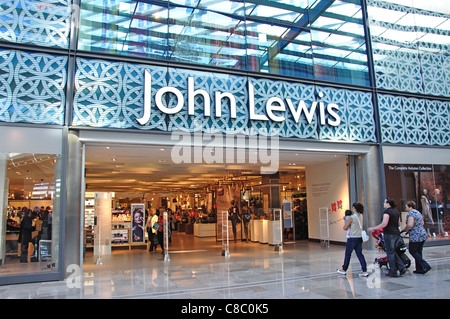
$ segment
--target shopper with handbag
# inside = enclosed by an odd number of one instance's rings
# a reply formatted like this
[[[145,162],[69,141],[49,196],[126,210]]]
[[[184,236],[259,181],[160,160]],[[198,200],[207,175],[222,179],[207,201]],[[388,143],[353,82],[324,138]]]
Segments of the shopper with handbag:
[[[408,201],[405,208],[408,213],[406,226],[403,228],[402,232],[407,231],[409,232],[409,251],[415,260],[415,264],[416,270],[412,273],[422,274],[426,274],[432,267],[423,259],[422,252],[424,244],[428,237],[426,231],[424,227],[424,222],[422,214],[416,210],[416,203],[413,201]]]
[[[361,266],[362,272],[358,275],[361,277],[368,277],[367,268],[367,264],[364,256],[362,252],[362,246],[363,242],[362,235],[362,225],[361,221],[364,210],[364,206],[358,202],[354,202],[351,210],[353,214],[348,218],[343,228],[345,231],[350,230],[347,240],[345,254],[344,262],[342,268],[337,270],[338,274],[346,275],[347,270],[349,266],[352,252],[355,251]]]
[[[237,224],[241,222],[239,215],[239,209],[234,200],[232,200],[231,203],[232,205],[229,210],[229,218],[231,221],[233,234],[234,236],[234,242],[237,242],[237,236],[236,238],[237,228]]]

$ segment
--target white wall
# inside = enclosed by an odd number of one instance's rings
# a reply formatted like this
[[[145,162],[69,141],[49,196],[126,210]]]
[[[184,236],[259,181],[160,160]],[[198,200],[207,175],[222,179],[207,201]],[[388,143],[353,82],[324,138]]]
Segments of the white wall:
[[[330,241],[346,242],[346,232],[342,229],[344,224],[343,219],[346,209],[350,209],[348,176],[347,157],[337,157],[329,162],[308,166],[306,168],[306,178],[308,221],[309,238],[314,239],[320,239],[319,207],[329,207],[329,222],[340,220],[338,222],[329,225]],[[336,204],[336,210],[332,212],[332,203]],[[342,208],[337,207],[338,201],[342,201]]]

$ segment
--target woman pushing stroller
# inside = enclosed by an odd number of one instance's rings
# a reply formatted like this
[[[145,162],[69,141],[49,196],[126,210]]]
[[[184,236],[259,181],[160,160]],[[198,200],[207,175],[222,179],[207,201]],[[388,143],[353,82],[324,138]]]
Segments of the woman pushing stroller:
[[[387,276],[394,277],[398,277],[397,270],[398,270],[401,276],[405,273],[407,269],[401,258],[397,254],[395,249],[400,238],[400,232],[399,228],[400,222],[400,214],[395,208],[396,206],[394,201],[391,197],[384,200],[384,209],[382,223],[374,227],[369,227],[368,230],[370,233],[376,230],[382,229],[384,234],[385,248],[388,260],[390,266]]]

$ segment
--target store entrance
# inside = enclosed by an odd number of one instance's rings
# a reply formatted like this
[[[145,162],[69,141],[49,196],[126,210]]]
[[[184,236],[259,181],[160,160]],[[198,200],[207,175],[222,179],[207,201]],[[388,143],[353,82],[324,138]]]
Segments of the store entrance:
[[[169,250],[177,252],[217,250],[220,255],[221,238],[218,224],[222,211],[231,211],[233,207],[240,213],[235,227],[230,227],[230,242],[254,244],[262,248],[272,244],[270,236],[257,236],[252,223],[258,221],[272,221],[277,218],[274,214],[274,209],[289,208],[282,216],[283,239],[285,243],[308,239],[308,223],[306,181],[307,166],[336,160],[336,155],[289,151],[280,152],[278,172],[262,175],[260,166],[246,163],[236,164],[174,163],[171,157],[171,147],[142,145],[89,144],[85,146],[85,191],[84,248],[87,255],[107,254],[120,250],[130,252],[150,249],[149,226],[152,215],[167,212],[170,220],[170,241]],[[109,241],[110,245],[106,247],[96,245],[96,236],[103,236],[101,242]],[[157,246],[157,252],[162,248]],[[346,156],[338,155],[342,159]]]

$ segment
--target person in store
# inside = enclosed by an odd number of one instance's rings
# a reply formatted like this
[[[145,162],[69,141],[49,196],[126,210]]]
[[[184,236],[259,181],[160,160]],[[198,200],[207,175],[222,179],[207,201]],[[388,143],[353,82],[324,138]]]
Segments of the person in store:
[[[237,242],[237,238],[236,229],[237,223],[241,222],[240,221],[239,214],[239,209],[234,200],[232,200],[231,203],[232,206],[230,207],[229,212],[229,217],[231,221],[232,225],[232,229],[234,237],[234,242]]]
[[[398,255],[395,249],[400,238],[400,232],[399,228],[401,221],[400,217],[400,213],[395,209],[396,205],[392,198],[386,198],[384,202],[384,206],[383,217],[382,222],[378,225],[374,227],[369,227],[368,230],[370,232],[377,230],[382,229],[384,234],[385,246],[387,256],[389,264],[389,271],[387,276],[394,277],[398,277],[397,270],[398,270],[401,276],[406,272],[406,268],[404,263]]]
[[[412,273],[424,274],[428,272],[432,267],[424,260],[422,256],[422,252],[424,244],[428,237],[424,225],[423,215],[418,211],[416,209],[416,203],[413,201],[407,201],[405,209],[408,212],[407,216],[406,225],[402,231],[409,231],[409,251],[415,260],[416,270]]]
[[[157,211],[158,216],[157,225],[158,225],[156,231],[157,229],[157,239],[159,244],[160,244],[162,252],[160,253],[163,254],[164,254],[164,235],[163,231],[164,227],[164,221],[163,214],[159,213],[158,209]],[[155,249],[156,251],[156,246]]]
[[[32,240],[32,232],[36,229],[33,225],[33,223],[32,210],[28,209],[25,212],[20,226],[21,230],[19,241],[21,244],[21,251],[20,262],[23,263],[27,263],[28,261],[28,250],[29,244]]]
[[[338,273],[345,275],[350,263],[350,260],[352,252],[355,251],[361,266],[362,272],[358,275],[361,277],[368,277],[367,268],[367,264],[364,256],[362,252],[362,246],[363,242],[361,234],[362,229],[363,219],[362,215],[364,211],[364,207],[360,202],[355,202],[352,206],[351,211],[353,214],[348,218],[343,227],[345,231],[349,230],[348,235],[346,246],[344,262],[342,268],[337,270]]]
[[[51,234],[49,234],[48,227],[49,213],[50,207],[47,206],[42,213],[41,218],[43,222],[42,225],[42,234],[41,238],[44,239],[49,239],[51,238]]]
[[[244,232],[246,241],[248,242],[249,240],[249,223],[251,219],[250,208],[245,206],[244,205],[242,217],[243,223]]]
[[[48,205],[47,208],[48,212],[47,223],[47,239],[50,240],[52,239],[52,211],[50,207]]]
[[[14,212],[13,212],[8,216],[7,221],[7,230],[10,231],[19,231],[20,229],[20,224],[19,224],[16,222]]]
[[[158,222],[158,217],[156,213],[152,210],[150,210],[150,214],[149,219],[147,223],[147,227],[149,239],[150,243],[149,252],[151,252],[155,249],[156,251],[156,235],[157,231],[155,230],[153,226]]]

